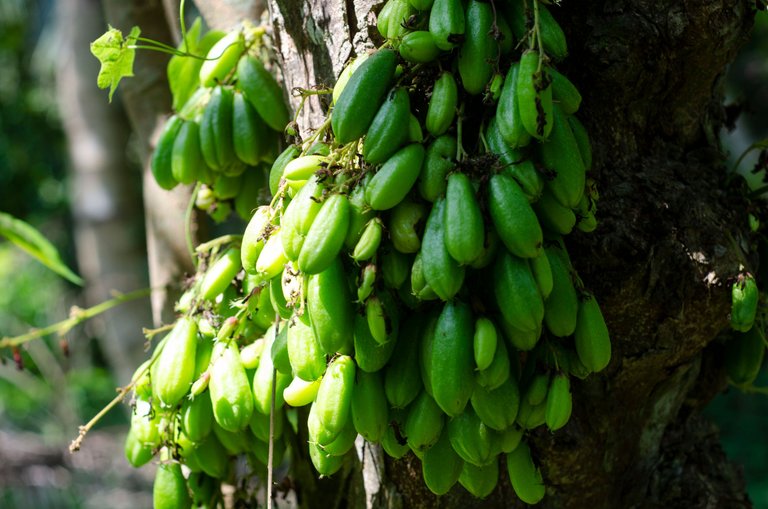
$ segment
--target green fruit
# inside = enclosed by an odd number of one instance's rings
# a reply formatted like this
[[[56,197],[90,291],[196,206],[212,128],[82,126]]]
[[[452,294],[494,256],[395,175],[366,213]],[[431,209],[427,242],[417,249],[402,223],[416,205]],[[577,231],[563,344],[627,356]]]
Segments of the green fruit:
[[[232,166],[236,160],[234,148],[233,122],[234,110],[234,92],[228,87],[217,86],[212,93],[210,99],[203,112],[200,125],[200,141],[202,154],[206,164],[214,170],[223,171]]]
[[[233,343],[228,346],[222,343],[217,343],[212,356],[212,362],[209,385],[210,397],[216,422],[225,430],[234,432],[244,429],[250,420],[253,412],[253,398],[249,381],[241,361],[239,352]]]
[[[286,256],[293,261],[297,260],[307,235],[323,204],[322,198],[326,189],[325,185],[319,181],[316,176],[308,179],[305,185],[300,189],[287,206],[281,218],[281,228],[283,232],[281,239]]]
[[[740,274],[737,282],[732,285],[731,326],[735,331],[746,332],[753,328],[758,305],[759,295],[758,288],[754,278],[751,274],[742,275]]]
[[[452,124],[455,117],[458,99],[458,92],[456,82],[453,76],[450,72],[444,71],[435,82],[429,104],[425,123],[427,131],[434,136],[437,137],[446,132]]]
[[[455,417],[448,423],[447,428],[451,445],[456,452],[464,461],[476,466],[484,466],[494,461],[498,453],[497,436],[494,431],[484,424],[470,407],[465,412]]]
[[[552,86],[553,100],[557,102],[564,113],[568,115],[573,115],[579,108],[582,98],[580,93],[569,79],[554,69],[550,67],[548,72],[552,79]]]
[[[423,224],[427,210],[424,204],[406,199],[393,208],[391,212],[388,224],[388,232],[393,245],[400,253],[417,253],[421,245],[421,227]]]
[[[766,346],[762,331],[758,327],[754,327],[745,333],[737,333],[726,345],[725,365],[728,377],[733,384],[740,385],[747,385],[752,384],[759,374],[762,364],[765,352]]]
[[[509,176],[502,174],[496,174],[490,178],[488,188],[488,201],[491,218],[501,240],[511,253],[522,258],[533,258],[542,254],[543,234],[537,218],[526,197],[517,183]]]
[[[447,186],[447,175],[455,166],[455,160],[457,149],[457,143],[455,137],[448,135],[444,135],[435,139],[427,148],[418,180],[418,189],[421,196],[426,200],[432,202],[436,201],[445,191]]]
[[[137,440],[135,435],[131,429],[126,436],[126,440],[124,446],[124,453],[127,460],[133,467],[138,468],[148,463],[153,458],[153,447],[145,445]]]
[[[225,78],[232,72],[244,50],[245,41],[242,32],[238,30],[230,32],[216,42],[209,50],[199,72],[200,84],[205,87],[211,87],[217,84],[224,82]]]
[[[182,403],[181,412],[181,428],[185,435],[193,442],[199,442],[205,438],[212,430],[214,416],[211,401],[211,397],[207,395],[201,395],[191,400],[186,400]],[[250,392],[250,387],[248,387],[248,397],[251,397]]]
[[[498,482],[499,474],[498,461],[494,461],[484,466],[476,466],[469,463],[464,463],[459,479],[459,483],[469,491],[474,496],[481,499],[487,497],[495,488]]]
[[[247,99],[254,107],[266,124],[275,131],[282,132],[290,119],[290,115],[284,99],[282,88],[271,73],[267,71],[261,61],[251,56],[246,56],[240,60],[237,71],[238,85]]]
[[[438,48],[447,51],[452,49],[459,41],[465,30],[465,18],[463,6],[461,0],[435,0],[431,9],[429,19],[429,29]]]
[[[328,366],[326,373],[321,382],[316,399],[312,406],[311,412],[314,412],[321,426],[316,437],[319,444],[326,445],[333,441],[342,431],[350,417],[350,410],[355,379],[355,363],[351,357],[342,355],[334,359]]]
[[[540,66],[539,53],[531,49],[522,54],[519,66],[517,80],[517,102],[521,123],[531,136],[540,140],[548,140],[553,124],[553,109],[551,79],[546,72],[546,68]]]
[[[554,108],[554,117],[552,131],[547,142],[541,144],[540,149],[541,161],[544,167],[554,173],[554,177],[546,182],[547,187],[558,202],[564,206],[572,209],[577,207],[583,194],[586,180],[586,170],[579,151],[579,147],[564,113],[563,113],[557,104]]]
[[[317,444],[311,442],[308,444],[310,456],[312,464],[321,476],[330,476],[336,473],[343,466],[344,460],[344,456],[335,456],[328,454]]]
[[[368,264],[363,267],[358,283],[357,294],[358,302],[363,302],[371,295],[376,279],[377,267],[373,264]]]
[[[440,298],[447,301],[453,298],[461,287],[464,279],[465,269],[452,258],[445,243],[444,222],[446,202],[441,199],[435,202],[428,218],[422,241],[421,254],[422,268],[425,280]]]
[[[405,282],[408,278],[411,266],[411,257],[387,246],[387,247],[380,251],[381,269],[382,279],[385,285],[392,289],[399,289]]]
[[[507,454],[507,464],[508,472],[513,489],[519,498],[524,502],[528,504],[535,504],[542,500],[545,494],[545,486],[540,471],[533,461],[528,445],[523,442],[518,445],[513,451]]]
[[[475,329],[473,339],[474,358],[477,369],[481,371],[487,369],[492,363],[495,355],[497,344],[497,332],[493,323],[490,319],[483,317],[479,317],[475,323]]]
[[[474,388],[473,372],[474,366],[472,339],[474,328],[474,322],[469,305],[459,302],[446,302],[435,326],[434,336],[426,363],[432,394],[436,402],[445,413],[451,417],[455,417],[463,412]]]
[[[313,381],[319,379],[326,370],[326,359],[325,354],[306,318],[298,316],[289,321],[287,333],[287,344],[290,363],[295,375],[307,381]]]
[[[355,361],[360,369],[367,372],[374,372],[383,368],[390,359],[396,344],[396,334],[394,334],[383,344],[378,343],[372,336],[368,323],[365,317],[356,314],[354,325],[354,331],[353,335],[354,341]]]
[[[266,240],[269,236],[268,231],[268,227],[270,223],[270,209],[267,205],[259,207],[251,218],[245,230],[241,244],[241,265],[248,274],[256,274],[256,263],[264,247]]]
[[[557,61],[563,60],[568,54],[566,39],[564,33],[544,4],[539,3],[539,33],[541,37],[542,44],[547,55]],[[515,35],[519,39],[523,39],[526,35],[528,28],[532,25],[534,17],[534,10],[530,3],[526,3],[522,1],[516,0],[505,4],[509,9],[507,18]],[[525,6],[528,7],[526,11]]]
[[[153,507],[156,509],[185,509],[191,507],[191,501],[181,469],[180,463],[162,463],[158,466],[153,486]]]
[[[424,453],[422,460],[422,471],[424,480],[426,485],[430,491],[437,495],[443,495],[447,493],[459,479],[463,468],[464,462],[453,449],[447,432],[443,432],[436,444]]]
[[[373,257],[378,249],[381,241],[383,228],[382,222],[379,218],[375,218],[368,222],[368,223],[356,245],[351,256],[355,261],[360,262],[365,261]]]
[[[515,422],[520,404],[520,392],[516,380],[512,377],[507,377],[506,381],[498,387],[490,390],[479,385],[475,389],[471,398],[472,408],[483,423],[490,428],[499,431],[503,431],[511,426]]]
[[[259,440],[263,442],[268,442],[270,434],[270,421],[273,420],[273,436],[276,441],[282,437],[284,429],[285,414],[283,408],[276,408],[272,417],[267,414],[263,414],[257,411],[254,412],[251,419],[248,424],[249,429],[254,436]]]
[[[288,350],[288,330],[289,326],[287,321],[280,323],[279,331],[275,335],[275,327],[270,327],[265,334],[265,349],[267,344],[271,344],[269,355],[274,366],[277,371],[283,374],[291,375],[293,371]]]
[[[423,452],[428,450],[439,440],[443,427],[445,414],[430,396],[426,392],[422,392],[408,409],[408,416],[405,425],[405,433],[409,446],[413,451]]]
[[[313,402],[316,398],[321,379],[309,382],[297,377],[295,377],[288,386],[284,389],[283,394],[286,403],[291,406],[296,407],[304,406]]]
[[[272,404],[273,373],[275,366],[272,359],[272,355],[263,355],[253,376],[252,387],[254,395],[254,409],[263,414],[269,414]],[[288,374],[278,371],[274,374],[275,378],[275,399],[274,404],[275,408],[280,408],[284,405],[283,392],[290,382],[292,377]],[[265,348],[271,351],[274,340],[274,333],[265,335],[266,342]]]
[[[194,451],[195,459],[198,461],[203,472],[212,477],[220,480],[226,476],[229,465],[229,458],[226,450],[214,434],[211,434],[202,442],[197,447]]]
[[[300,151],[299,148],[294,145],[290,145],[277,157],[271,167],[269,175],[269,186],[270,192],[273,196],[276,195],[279,189],[283,173],[288,163],[299,155]]]
[[[190,184],[198,180],[203,173],[205,164],[202,158],[198,123],[191,121],[185,121],[180,127],[173,144],[173,149],[171,155],[171,160],[172,178],[176,181],[183,184]]]
[[[375,210],[386,210],[394,207],[403,200],[418,178],[425,155],[424,147],[417,143],[412,143],[399,150],[386,161],[365,187],[365,201]]]
[[[352,395],[351,410],[352,420],[355,430],[369,442],[376,443],[382,439],[388,427],[388,406],[382,377],[380,372],[369,373],[361,370],[357,375],[357,380]]]
[[[208,268],[202,281],[200,288],[200,295],[204,300],[211,301],[223,293],[230,284],[242,267],[241,262],[241,249],[230,248]]]
[[[298,259],[299,270],[307,274],[317,274],[327,269],[339,253],[344,243],[349,225],[350,215],[350,207],[348,198],[341,194],[333,194],[326,198],[311,227],[302,246]]]
[[[546,405],[545,420],[548,428],[553,432],[561,428],[567,423],[570,418],[572,410],[572,400],[568,375],[560,373],[554,376],[551,383],[547,394]]]
[[[415,12],[408,0],[388,0],[378,15],[377,24],[378,32],[386,39],[396,39],[402,37],[409,32],[405,26],[407,21]],[[362,57],[358,57],[349,67],[356,65],[360,65],[356,62]],[[336,93],[336,88],[334,88],[334,101],[338,100]],[[338,79],[341,81],[343,76]]]
[[[470,264],[482,254],[484,245],[485,231],[482,213],[472,183],[467,175],[457,172],[449,175],[444,210],[444,223],[443,227],[445,247],[452,258],[462,265]]]
[[[138,399],[131,415],[131,423],[130,432],[137,443],[150,448],[156,448],[161,442],[160,430],[161,416],[158,410],[149,403],[150,402]]]
[[[478,371],[476,375],[477,384],[490,391],[500,387],[510,376],[510,361],[508,351],[504,341],[497,341],[496,350],[491,364],[487,369]]]
[[[539,199],[544,188],[544,178],[534,165],[532,160],[519,150],[511,148],[503,138],[498,127],[497,117],[493,117],[489,122],[485,133],[490,151],[498,157],[498,163],[501,173],[513,178],[518,184],[529,202],[534,202]]]
[[[342,456],[351,450],[354,446],[358,434],[350,418],[338,437],[330,443],[321,447],[326,453],[335,456]]]
[[[153,152],[150,166],[153,176],[160,187],[166,190],[174,188],[179,182],[174,178],[172,168],[172,158],[174,143],[177,136],[184,122],[178,115],[172,115],[165,123],[162,132]]]
[[[419,354],[419,348],[421,337],[421,325],[419,320],[412,319],[405,322],[398,332],[399,339],[393,355],[386,367],[384,385],[387,400],[394,408],[405,408],[417,397],[423,386],[420,375]]]
[[[586,171],[590,171],[592,167],[592,151],[589,136],[583,124],[575,116],[569,115],[567,118],[577,144],[579,149],[579,153],[584,164]]]
[[[268,144],[270,140],[268,133],[268,127],[250,102],[246,99],[242,93],[235,93],[233,103],[233,143],[235,154],[242,162],[254,166],[259,163],[269,150]]]
[[[371,164],[382,164],[407,141],[408,133],[402,126],[408,122],[410,117],[410,102],[407,90],[401,86],[391,90],[376,114],[367,132],[363,146],[363,158]]]
[[[354,72],[344,88],[333,109],[331,123],[334,134],[338,143],[344,144],[359,138],[368,130],[388,90],[395,71],[396,63],[396,54],[393,50],[385,49],[380,49],[366,59]]]
[[[506,76],[497,107],[496,114],[496,122],[499,131],[504,141],[509,147],[514,148],[524,147],[530,143],[531,136],[522,123],[519,103],[517,94],[519,67],[519,63],[513,63],[510,68]]]
[[[544,321],[549,331],[557,337],[565,337],[573,334],[577,324],[577,316],[579,309],[578,298],[573,283],[569,266],[564,258],[561,247],[547,247],[546,253],[550,266],[553,284],[551,292],[545,303],[545,312]]]
[[[579,303],[577,323],[574,334],[576,350],[579,358],[586,368],[593,372],[599,372],[607,366],[611,358],[611,345],[607,327],[598,304],[592,295]]]
[[[336,258],[327,269],[320,273],[309,277],[306,299],[310,322],[315,335],[323,351],[328,355],[332,355],[347,348],[352,342],[354,317],[354,311],[351,305],[351,299],[345,273],[340,259]]]
[[[440,50],[435,43],[433,36],[429,31],[414,31],[404,35],[398,48],[401,57],[408,62],[417,63],[428,63],[436,60],[440,53]]]
[[[548,189],[542,195],[540,199],[533,205],[534,209],[543,228],[561,235],[566,235],[570,233],[576,224],[577,220],[576,216],[573,210],[560,204]]]
[[[551,293],[554,285],[552,272],[548,256],[547,256],[546,252],[537,257],[529,259],[529,264],[540,293],[545,301]]]
[[[471,95],[481,94],[491,79],[499,52],[499,46],[492,34],[495,16],[494,8],[490,4],[476,0],[470,0],[466,8],[466,20],[465,37],[460,49],[458,57],[458,67],[464,89]]]
[[[534,331],[540,328],[544,313],[544,304],[533,276],[526,261],[508,253],[500,253],[494,269],[495,289],[496,302],[505,320],[518,329],[524,331]]]
[[[175,406],[188,391],[193,380],[195,365],[195,353],[197,345],[197,326],[195,321],[188,317],[180,317],[166,339],[164,347],[151,369],[153,396],[164,405],[170,407]]]

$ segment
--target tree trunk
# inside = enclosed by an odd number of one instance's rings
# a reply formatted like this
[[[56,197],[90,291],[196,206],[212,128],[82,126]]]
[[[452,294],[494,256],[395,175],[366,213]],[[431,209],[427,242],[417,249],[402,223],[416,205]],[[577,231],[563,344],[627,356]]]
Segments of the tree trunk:
[[[530,438],[549,490],[541,506],[554,508],[613,507],[750,507],[739,469],[726,462],[712,426],[698,412],[725,384],[717,345],[708,346],[728,326],[729,282],[746,258],[747,232],[746,206],[740,184],[725,185],[725,170],[717,138],[723,119],[721,82],[724,70],[746,39],[754,18],[752,2],[717,0],[666,2],[659,0],[617,1],[589,0],[551,9],[567,33],[571,54],[562,68],[585,96],[580,116],[591,134],[595,158],[593,174],[599,189],[598,230],[590,235],[573,235],[567,240],[573,261],[587,287],[594,291],[603,309],[613,340],[613,360],[605,372],[574,383],[574,414],[566,428],[553,434],[540,429]],[[373,21],[382,1],[304,0],[269,0],[270,13],[287,89],[332,83],[348,58],[379,40]],[[438,500],[424,489],[417,461],[411,456],[399,461],[387,460],[379,496],[369,491],[368,506],[435,507],[511,507],[516,499],[504,474],[496,492],[486,501],[473,500],[460,487]],[[320,125],[324,108],[316,99],[302,113],[303,128]]]

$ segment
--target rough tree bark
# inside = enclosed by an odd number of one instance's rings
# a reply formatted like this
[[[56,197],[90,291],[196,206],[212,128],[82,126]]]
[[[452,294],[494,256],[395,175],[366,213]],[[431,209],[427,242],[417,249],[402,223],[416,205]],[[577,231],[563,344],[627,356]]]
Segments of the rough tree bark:
[[[595,152],[594,176],[600,189],[599,228],[593,235],[574,235],[568,242],[576,268],[601,303],[614,341],[613,361],[605,373],[574,384],[574,414],[568,426],[556,434],[540,431],[531,438],[549,488],[542,506],[555,508],[612,507],[749,507],[739,469],[727,462],[712,427],[698,412],[725,385],[717,345],[708,346],[728,324],[729,300],[728,283],[745,257],[747,213],[740,186],[724,187],[725,170],[716,135],[723,123],[721,79],[726,66],[746,39],[755,17],[749,0],[683,0],[671,3],[658,0],[588,0],[552,9],[567,33],[572,54],[563,67],[585,96],[581,115],[591,134]],[[382,1],[306,0],[268,0],[287,88],[333,83],[346,60],[378,39],[372,23]],[[383,489],[367,504],[380,507],[511,507],[516,498],[505,481],[487,501],[473,501],[459,488],[439,500],[426,492],[414,458],[386,462]],[[315,100],[301,116],[306,125],[320,124],[324,106]],[[352,507],[364,502],[348,501]]]

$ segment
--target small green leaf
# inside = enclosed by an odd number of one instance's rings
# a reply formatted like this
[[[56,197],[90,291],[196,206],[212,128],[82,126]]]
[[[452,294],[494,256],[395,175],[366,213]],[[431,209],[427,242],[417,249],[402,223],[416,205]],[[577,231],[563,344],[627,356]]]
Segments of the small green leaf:
[[[90,45],[91,53],[102,63],[97,79],[98,87],[102,89],[110,88],[109,101],[111,102],[114,92],[122,78],[133,76],[133,68],[135,53],[134,47],[140,34],[140,27],[134,26],[127,38],[123,38],[122,32],[110,26],[108,31]]]
[[[0,234],[5,237],[49,268],[61,276],[78,285],[83,286],[83,280],[63,263],[56,248],[36,229],[27,223],[8,214],[0,212]]]

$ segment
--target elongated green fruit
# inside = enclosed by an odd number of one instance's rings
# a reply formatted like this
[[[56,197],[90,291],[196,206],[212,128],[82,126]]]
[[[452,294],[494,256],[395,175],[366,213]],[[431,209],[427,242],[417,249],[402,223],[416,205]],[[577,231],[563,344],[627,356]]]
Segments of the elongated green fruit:
[[[302,317],[296,317],[288,323],[287,340],[288,356],[295,375],[307,381],[313,381],[319,379],[323,374],[326,368],[326,357],[315,335],[306,318]]]
[[[344,456],[334,456],[327,453],[317,444],[311,442],[308,444],[311,461],[317,472],[323,476],[329,477],[339,471],[344,463]]]
[[[404,432],[405,420],[407,416],[407,411],[400,409],[391,409],[389,418],[390,420],[387,429],[382,437],[381,442],[382,447],[389,456],[395,459],[401,459],[410,449],[404,436]]]
[[[359,368],[366,372],[375,372],[383,368],[387,363],[391,357],[396,345],[396,336],[393,334],[385,343],[381,344],[376,341],[371,334],[370,328],[365,317],[360,315],[355,315],[353,340],[354,339],[355,360]]]
[[[472,338],[474,330],[474,323],[469,305],[459,302],[447,302],[444,306],[436,325],[427,365],[433,397],[442,410],[452,418],[463,412],[474,388],[473,380],[474,364]]]
[[[357,380],[352,394],[351,411],[352,419],[355,430],[369,442],[376,443],[380,441],[386,432],[389,423],[388,418],[389,413],[384,388],[384,383],[380,372],[369,373],[362,371],[357,373]]]
[[[235,93],[233,103],[233,143],[236,156],[245,163],[251,165],[257,165],[269,149],[267,145],[269,141],[267,134],[267,126],[256,110],[242,93]]]
[[[476,0],[470,0],[466,8],[466,20],[465,37],[460,49],[458,57],[458,67],[464,89],[471,95],[477,95],[483,91],[493,75],[495,60],[498,56],[499,50],[498,44],[491,33],[494,25],[494,10],[490,4]]]
[[[541,174],[534,165],[532,160],[519,150],[511,148],[503,138],[498,127],[497,117],[493,117],[489,122],[486,131],[486,138],[490,151],[498,157],[498,163],[501,167],[501,173],[513,178],[518,184],[529,202],[534,202],[539,199],[544,188],[544,180]]]
[[[431,9],[429,19],[429,29],[438,48],[445,50],[451,50],[459,41],[465,30],[465,16],[461,0],[435,0]]]
[[[432,202],[436,201],[445,191],[447,186],[447,182],[446,178],[448,174],[455,166],[455,160],[457,144],[455,137],[448,135],[443,135],[434,140],[427,148],[418,181],[418,187],[420,195],[426,200]]]
[[[337,257],[326,270],[309,277],[306,300],[310,321],[315,335],[322,349],[326,354],[331,355],[343,350],[352,343],[354,316],[354,310],[351,304],[350,294],[341,260]]]
[[[225,252],[223,256],[210,266],[206,272],[200,287],[200,294],[203,299],[211,301],[221,294],[232,281],[241,268],[241,250],[236,248],[231,248]]]
[[[425,301],[428,300],[434,300],[439,298],[432,288],[428,284],[424,275],[421,253],[420,251],[414,259],[411,269],[411,278],[410,282],[411,286],[411,293],[419,300]]]
[[[447,432],[443,432],[436,444],[424,453],[422,460],[422,472],[425,483],[430,491],[437,495],[442,495],[448,492],[458,480],[461,474],[463,468],[464,462],[453,449]]]
[[[546,252],[537,257],[529,259],[530,268],[543,299],[546,300],[552,292],[554,284],[551,267]]]
[[[504,341],[497,341],[497,345],[494,357],[490,366],[484,370],[477,371],[476,380],[478,384],[488,390],[493,390],[501,386],[510,376],[510,361],[507,348]]]
[[[531,136],[522,123],[517,93],[519,68],[519,63],[513,63],[510,68],[506,76],[497,107],[496,114],[496,123],[505,143],[512,148],[524,147],[530,143]]]
[[[418,178],[425,155],[425,151],[422,145],[413,143],[399,150],[388,159],[365,187],[365,201],[375,210],[386,210],[392,208],[402,201],[411,189]]]
[[[571,115],[567,117],[574,137],[578,146],[580,155],[585,167],[586,171],[590,171],[592,167],[592,151],[589,136],[583,124],[575,116]]]
[[[382,344],[386,343],[388,339],[387,320],[382,302],[375,294],[367,299],[365,307],[366,309],[366,319],[372,336],[377,343]]]
[[[216,422],[225,430],[234,432],[244,429],[250,420],[253,412],[253,397],[248,379],[237,349],[234,345],[227,346],[220,343],[214,349],[209,385],[210,397]]]
[[[168,335],[161,353],[151,368],[153,396],[165,406],[175,406],[188,391],[193,380],[195,365],[195,353],[197,345],[197,326],[195,321],[188,317],[181,317]]]
[[[348,195],[350,206],[350,223],[346,237],[344,241],[344,246],[349,249],[353,249],[362,235],[363,231],[369,220],[373,218],[374,212],[367,204],[365,198],[365,189],[372,178],[369,172],[363,178],[351,191]]]
[[[472,408],[483,423],[490,428],[499,431],[503,431],[514,424],[520,404],[520,394],[517,382],[513,377],[508,377],[506,381],[498,387],[490,390],[479,385],[475,389],[471,398]]]
[[[414,63],[428,63],[433,61],[440,55],[440,50],[437,46],[431,33],[423,30],[410,32],[404,35],[398,49],[401,56],[404,60]]]
[[[464,412],[457,416],[448,423],[447,429],[452,447],[463,460],[476,466],[486,465],[493,461],[498,453],[496,443],[497,437],[494,431],[484,424],[470,407]]]
[[[264,352],[265,339],[262,337],[247,345],[241,349],[240,354],[242,363],[245,369],[255,369],[258,365],[261,356]],[[260,297],[266,295],[268,299],[268,290],[263,286],[259,294]]]
[[[557,102],[563,112],[569,115],[571,115],[578,111],[582,98],[580,93],[569,79],[554,69],[550,67],[548,72],[552,79],[552,86],[553,100]]]
[[[735,330],[742,332],[748,332],[753,326],[755,319],[759,297],[758,288],[754,278],[750,273],[745,275],[740,275],[736,283],[732,285],[731,327]]]
[[[387,399],[394,408],[405,408],[417,397],[423,386],[420,373],[419,356],[419,350],[422,334],[422,329],[420,321],[415,319],[406,320],[398,332],[399,339],[391,360],[387,364],[385,373],[384,384]]]
[[[549,331],[555,336],[564,337],[571,335],[576,330],[579,307],[578,298],[572,280],[569,266],[563,256],[559,247],[549,247],[545,250],[550,265],[553,284],[551,292],[545,303],[545,312],[544,321]]]
[[[545,402],[550,384],[550,377],[549,373],[538,373],[533,378],[526,389],[525,395],[525,399],[531,406],[536,406]]]
[[[408,131],[402,127],[410,120],[410,101],[407,90],[400,86],[390,91],[373,119],[367,132],[363,146],[363,156],[366,161],[372,164],[382,164],[407,141]]]
[[[546,190],[538,201],[533,206],[542,227],[549,231],[564,235],[569,234],[573,229],[577,221],[576,215],[573,210],[560,204],[550,191]]]
[[[347,63],[346,67],[342,71],[333,88],[332,97],[332,104],[336,103],[338,99],[354,71],[368,58],[369,54],[363,53],[355,58],[355,59]],[[386,9],[386,5],[379,14],[379,22],[381,22],[381,18]],[[387,6],[391,4],[395,2],[388,2]]]
[[[287,404],[294,407],[304,406],[313,402],[316,398],[321,379],[310,381],[306,381],[296,376],[284,390],[283,395],[284,399]]]
[[[546,185],[556,200],[564,206],[572,209],[577,207],[583,194],[586,181],[586,170],[580,154],[579,147],[568,122],[557,104],[554,108],[553,128],[549,140],[540,146],[541,163],[549,170],[555,174],[554,178],[547,181]]]
[[[444,224],[445,200],[439,199],[434,205],[428,218],[422,242],[422,268],[425,280],[438,296],[445,301],[453,298],[462,286],[465,271],[464,267],[459,265],[450,255],[445,244]]]
[[[173,179],[182,184],[190,184],[199,179],[204,170],[204,163],[202,158],[199,134],[199,127],[197,123],[193,121],[185,121],[180,127],[173,144],[173,148],[171,156],[171,167]]]
[[[567,374],[559,373],[553,377],[547,396],[545,418],[547,426],[551,431],[555,431],[561,428],[567,423],[570,418],[572,407],[572,399],[570,389],[570,382]]]
[[[282,132],[289,120],[290,116],[284,98],[282,88],[271,73],[267,71],[261,61],[251,56],[246,56],[240,60],[237,71],[238,85],[246,97],[269,127],[276,131]]]
[[[527,443],[523,442],[518,445],[513,451],[507,454],[507,464],[508,472],[513,489],[519,498],[524,502],[528,504],[535,504],[542,500],[545,494],[545,486],[540,471],[534,463]]]
[[[376,279],[377,269],[375,264],[368,264],[364,266],[358,281],[357,296],[358,302],[363,302],[371,295]]]
[[[525,258],[533,258],[538,256],[542,253],[543,237],[541,227],[535,214],[518,184],[509,176],[502,174],[496,174],[489,180],[488,195],[489,207],[491,218],[500,238],[509,251],[514,255]]]
[[[182,429],[189,439],[195,442],[201,441],[211,432],[214,418],[213,409],[211,399],[208,395],[203,395],[186,401],[182,404],[181,417],[181,423]],[[249,398],[252,398],[247,380],[246,382]]]
[[[503,316],[510,324],[523,331],[533,331],[539,328],[544,316],[544,304],[533,276],[526,261],[508,253],[503,253],[498,256],[494,271],[495,281],[494,287],[497,304]]]
[[[476,320],[473,341],[473,349],[476,368],[481,371],[487,369],[491,364],[495,355],[497,344],[497,331],[492,321],[485,317],[480,317]]]
[[[273,361],[273,355],[263,355],[254,374],[252,384],[252,388],[254,395],[255,410],[263,414],[269,415],[272,401],[273,372],[276,365]],[[284,389],[288,386],[292,378],[290,374],[278,371],[275,375],[275,408],[280,408],[284,405],[283,393]],[[266,343],[264,348],[271,353],[274,340],[274,332],[265,334]]]
[[[256,263],[260,255],[269,236],[268,231],[268,226],[270,222],[270,210],[268,206],[261,206],[256,211],[250,220],[243,235],[243,239],[241,245],[241,265],[248,274],[257,274]]]
[[[307,235],[323,204],[322,199],[325,189],[325,185],[319,182],[317,177],[311,177],[307,182],[298,192],[287,206],[281,218],[281,226],[283,233],[281,239],[286,256],[293,261],[297,260]]]
[[[545,67],[540,67],[539,52],[528,50],[522,55],[519,66],[516,92],[521,123],[530,135],[540,140],[548,140],[553,124],[553,111],[551,79],[548,75]]]
[[[579,303],[578,320],[574,334],[576,350],[579,358],[586,368],[593,372],[599,372],[607,366],[611,358],[611,345],[607,327],[596,299],[591,296]]]
[[[458,172],[449,175],[444,211],[444,222],[443,226],[445,246],[452,258],[462,265],[470,264],[482,254],[484,243],[485,232],[482,214],[472,183],[467,175]]]
[[[333,109],[331,123],[334,134],[338,143],[344,144],[359,138],[367,131],[382,102],[394,76],[396,64],[396,54],[393,50],[385,49],[380,49],[366,59],[355,71],[350,78]]]
[[[179,182],[174,178],[172,168],[172,158],[174,143],[177,136],[184,121],[178,115],[172,115],[165,123],[163,129],[152,156],[150,166],[153,176],[160,187],[167,190],[174,188]]]
[[[431,134],[436,137],[440,136],[446,132],[453,122],[455,116],[458,99],[458,91],[455,79],[450,72],[444,71],[435,82],[429,104],[425,123],[427,131]]]
[[[156,409],[147,401],[139,399],[136,403],[133,413],[131,415],[131,425],[130,429],[137,442],[143,445],[151,448],[155,448],[160,444],[161,440],[159,429],[160,417]]]
[[[149,462],[153,456],[153,448],[142,443],[137,440],[132,430],[131,429],[126,436],[124,447],[124,454],[129,463],[135,468],[139,468]]]
[[[153,507],[156,509],[186,509],[191,507],[191,500],[188,493],[184,477],[179,463],[162,463],[158,466],[153,486]]]
[[[737,333],[734,338],[729,341],[726,346],[725,366],[729,378],[732,383],[738,385],[747,385],[753,383],[760,371],[765,353],[766,347],[762,332],[758,327],[754,327],[745,333]]]
[[[410,4],[408,0],[388,0],[378,15],[377,26],[379,33],[386,39],[394,39],[401,38],[410,31],[406,28],[406,22],[415,12],[414,7]],[[334,93],[334,99],[337,100],[337,98]]]
[[[338,436],[331,443],[321,446],[324,451],[332,456],[342,456],[351,450],[355,443],[358,434],[354,427],[352,419],[348,419],[347,423]]]
[[[214,434],[211,434],[201,443],[197,447],[194,451],[194,455],[204,472],[211,477],[217,479],[225,478],[229,465],[229,458],[226,450]]]
[[[539,2],[539,31],[544,49],[547,55],[557,61],[563,60],[568,54],[566,39],[562,30],[555,20],[545,5]],[[509,8],[509,14],[507,18],[515,35],[519,39],[525,37],[529,27],[533,23],[534,11],[532,4],[517,0],[511,2],[507,2],[504,6]],[[524,6],[528,7],[527,12]]]
[[[349,225],[350,215],[350,207],[348,198],[341,194],[334,194],[326,198],[311,227],[302,246],[298,259],[299,269],[308,274],[317,274],[328,268],[339,253],[344,243]]]
[[[404,200],[392,209],[388,226],[389,235],[393,245],[400,253],[417,253],[421,245],[421,229],[427,212],[426,208],[422,203],[409,200]]]
[[[290,145],[277,157],[271,167],[269,175],[269,185],[270,193],[274,196],[278,191],[284,170],[288,163],[292,160],[297,157],[300,152],[299,148],[294,145]]]
[[[430,9],[433,3],[433,0],[408,0],[411,6],[420,11],[426,11]]]
[[[408,410],[408,415],[405,426],[405,433],[409,446],[413,451],[424,452],[433,446],[439,439],[443,429],[444,419],[444,413],[431,397],[425,391],[421,393]]]
[[[248,425],[251,432],[256,438],[264,442],[268,442],[270,434],[270,416],[259,412],[255,411],[251,420]],[[284,412],[282,408],[276,408],[274,415],[274,439],[279,440],[283,434],[284,426]]]
[[[499,476],[499,471],[498,462],[494,461],[484,466],[479,467],[465,462],[459,478],[459,483],[471,493],[474,497],[482,499],[488,496],[495,488],[498,482]]]
[[[367,260],[373,257],[378,249],[381,242],[383,227],[381,220],[377,218],[373,218],[367,225],[361,237],[353,250],[352,257],[355,261],[360,262]]]
[[[244,49],[244,39],[242,31],[234,31],[227,34],[216,42],[210,49],[203,62],[199,72],[200,83],[206,87],[211,87],[224,81],[227,76],[234,68]]]
[[[232,90],[227,87],[217,86],[212,93],[209,101],[203,111],[200,123],[200,144],[203,157],[207,166],[217,171],[223,171],[235,161],[233,134],[233,109],[234,99]]]
[[[355,379],[355,363],[351,357],[342,355],[334,359],[329,365],[320,385],[317,396],[312,409],[316,414],[321,426],[317,438],[318,442],[322,445],[328,444],[340,434],[350,417],[350,410]]]

